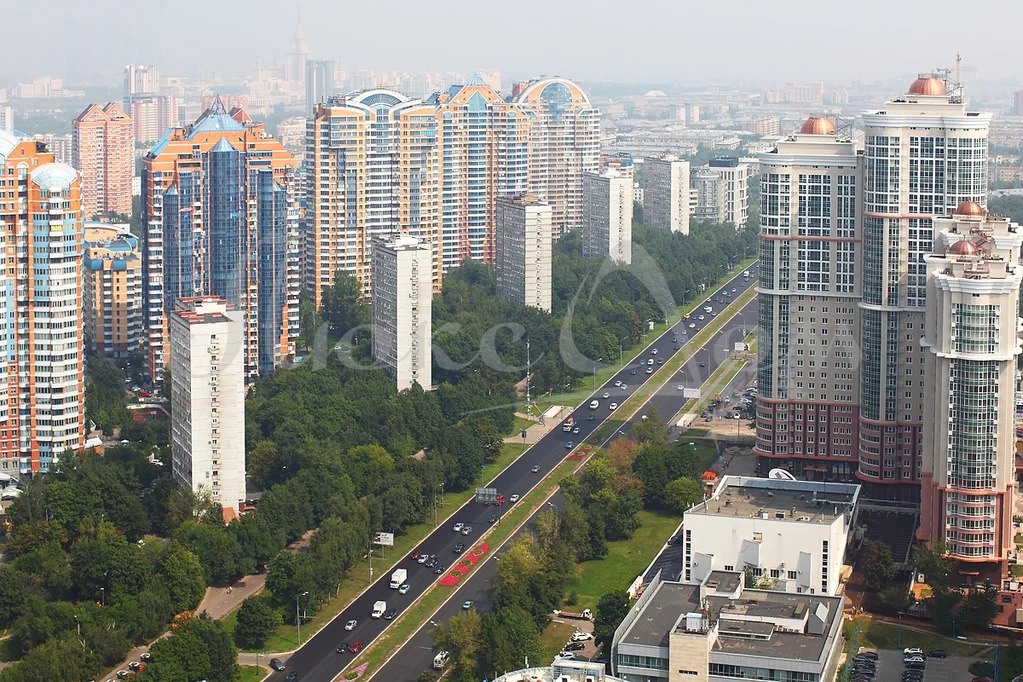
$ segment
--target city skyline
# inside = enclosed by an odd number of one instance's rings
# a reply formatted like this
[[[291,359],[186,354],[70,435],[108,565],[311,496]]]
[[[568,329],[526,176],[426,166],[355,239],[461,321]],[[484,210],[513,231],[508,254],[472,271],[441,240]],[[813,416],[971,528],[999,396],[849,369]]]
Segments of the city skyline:
[[[299,12],[313,59],[340,59],[353,69],[438,70],[496,68],[517,79],[527,74],[559,75],[586,81],[648,81],[770,84],[792,79],[816,80],[896,78],[917,71],[922,63],[932,68],[953,64],[956,49],[964,55],[964,63],[991,81],[1015,76],[1002,42],[989,40],[983,32],[957,32],[945,18],[954,9],[947,0],[925,7],[920,2],[892,6],[871,0],[860,16],[870,16],[872,8],[887,17],[884,25],[847,22],[837,29],[833,16],[802,0],[788,0],[768,6],[748,8],[709,5],[681,10],[648,2],[631,5],[624,16],[607,2],[588,7],[586,26],[588,35],[623,35],[635,38],[632,52],[580,50],[577,40],[548,41],[542,51],[516,51],[514,57],[490,57],[495,40],[514,40],[537,31],[537,17],[550,27],[578,24],[580,9],[571,3],[548,5],[530,0],[512,15],[474,11],[468,15],[457,0],[444,0],[427,8],[403,0],[344,9],[344,18],[324,0],[268,4],[239,16],[232,5],[215,3],[204,8],[204,21],[197,25],[188,14],[155,5],[135,6],[121,0],[103,0],[106,9],[87,16],[59,9],[68,0],[55,0],[52,45],[66,46],[34,55],[33,73],[0,71],[0,83],[29,75],[60,73],[71,79],[117,83],[124,63],[157,63],[166,73],[239,75],[259,61],[283,65]],[[863,49],[903,35],[903,25],[928,38],[923,52]],[[1003,24],[1023,20],[1023,7],[988,1],[985,8]],[[336,30],[339,25],[348,27],[387,25],[392,47],[381,57],[374,31]],[[32,21],[32,6],[22,4],[6,8],[12,24]],[[429,41],[430,50],[423,52],[423,37],[452,29],[459,29],[459,41]],[[792,49],[776,49],[777,25],[800,38]],[[178,51],[173,38],[187,32],[203,50]],[[772,53],[771,72],[747,71],[767,49]],[[28,33],[12,37],[12,50],[26,52],[33,47]],[[243,45],[222,39],[225,25],[240,35],[256,37]],[[697,74],[688,66],[687,55],[710,52],[717,58],[700,60]]]

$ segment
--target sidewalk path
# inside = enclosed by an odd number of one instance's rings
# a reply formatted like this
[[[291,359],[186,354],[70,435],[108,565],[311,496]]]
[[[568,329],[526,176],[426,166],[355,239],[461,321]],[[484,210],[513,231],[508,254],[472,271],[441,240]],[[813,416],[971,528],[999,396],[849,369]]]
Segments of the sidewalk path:
[[[526,437],[524,441],[521,434],[505,437],[502,442],[509,443],[523,443],[527,445],[531,445],[535,443],[548,433],[561,426],[563,419],[575,408],[567,407],[562,407],[561,410],[555,418],[545,419],[545,424],[534,423],[526,428]],[[517,413],[516,416],[526,416]]]

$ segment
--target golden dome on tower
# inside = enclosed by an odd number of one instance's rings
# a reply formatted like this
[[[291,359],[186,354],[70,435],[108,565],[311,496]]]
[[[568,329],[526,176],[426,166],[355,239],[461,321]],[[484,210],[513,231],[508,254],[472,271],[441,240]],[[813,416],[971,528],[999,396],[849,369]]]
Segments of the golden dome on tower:
[[[972,201],[964,201],[954,210],[954,215],[969,216],[983,216],[986,212],[979,203]]]
[[[947,95],[947,90],[945,84],[942,80],[933,75],[918,77],[911,85],[907,94],[914,95]]]
[[[800,134],[826,135],[830,135],[836,132],[835,126],[829,118],[821,116],[811,116],[805,121],[800,130]]]

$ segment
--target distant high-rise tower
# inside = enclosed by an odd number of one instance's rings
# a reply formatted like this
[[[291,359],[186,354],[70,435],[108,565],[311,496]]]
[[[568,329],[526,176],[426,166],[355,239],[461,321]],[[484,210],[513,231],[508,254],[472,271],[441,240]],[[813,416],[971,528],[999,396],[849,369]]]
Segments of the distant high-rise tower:
[[[926,305],[921,343],[925,368],[924,409],[921,522],[917,539],[944,543],[949,555],[976,567],[988,563],[984,575],[996,583],[1004,574],[1004,565],[1015,548],[1013,527],[1016,460],[1015,411],[1018,357],[1021,351],[1017,332],[1023,271],[1020,262],[1023,228],[1003,218],[986,215],[978,203],[964,202],[948,217],[934,218],[934,252],[924,257],[926,272]]]
[[[159,69],[154,65],[149,66],[129,64],[124,68],[124,95],[125,109],[129,109],[132,102],[139,97],[146,97],[159,94]]]
[[[803,480],[853,480],[857,466],[857,419],[859,412],[858,350],[860,281],[859,209],[862,173],[855,142],[839,132],[828,118],[810,117],[799,132],[779,141],[772,151],[760,154],[762,205],[760,220],[760,281],[759,288],[757,433],[754,451],[772,467],[782,467]]]
[[[285,56],[285,82],[301,87],[305,84],[306,64],[311,58],[311,56],[301,23],[300,13],[297,18],[295,28]]]
[[[432,291],[431,280],[432,258],[429,246],[408,235],[374,241],[372,263],[374,290],[372,298],[372,337],[373,355],[385,368],[400,392],[417,382],[424,390],[432,389]]]
[[[689,233],[689,196],[690,190],[689,163],[672,156],[645,158],[643,166],[642,185],[644,193],[643,220],[646,225],[670,230],[676,232]]]
[[[306,98],[306,107],[308,112],[313,112],[317,104],[323,104],[334,92],[334,63],[330,61],[320,61],[310,60],[306,62],[305,76]]]
[[[109,212],[130,216],[132,211],[132,185],[135,167],[133,121],[118,104],[111,102],[102,107],[95,104],[89,105],[72,123],[72,165],[82,174],[84,214],[88,219]]]
[[[86,341],[95,352],[117,358],[126,357],[139,348],[143,338],[142,271],[138,237],[103,223],[86,223],[83,283],[83,302],[84,330]]]
[[[9,106],[0,106],[0,131],[12,132],[14,128],[14,118],[12,108]]]
[[[9,255],[0,271],[0,309],[3,313],[4,329],[0,342],[0,471],[12,476],[49,470],[65,452],[83,447],[84,398],[83,377],[84,350],[81,307],[83,217],[80,175],[70,166],[56,163],[44,144],[0,131],[0,178],[9,201],[0,200],[0,239]]]
[[[191,126],[173,129],[143,158],[143,259],[145,274],[144,300],[150,375],[159,380],[165,364],[166,320],[178,299],[208,295],[219,296],[241,311],[245,324],[245,377],[251,383],[258,374],[269,372],[293,351],[298,332],[299,240],[294,193],[294,160],[281,144],[239,109],[228,113],[219,99]]]
[[[735,157],[719,157],[710,161],[707,166],[708,169],[718,174],[724,186],[724,222],[732,223],[737,230],[744,228],[747,222],[749,201],[748,192],[748,177],[749,171],[748,164],[741,162]]]
[[[159,72],[156,66],[130,65],[125,66],[124,73],[123,112],[132,119],[135,141],[142,144],[150,144],[157,141],[168,129],[177,125],[177,103],[174,97],[160,94]]]
[[[1017,116],[1023,116],[1023,90],[1013,92],[1013,102],[1012,115]]]
[[[631,264],[633,201],[634,192],[631,176],[624,175],[613,169],[609,169],[601,173],[586,173],[582,175],[583,197],[582,249],[586,258],[609,258],[621,264]]]
[[[495,258],[497,294],[519,305],[530,306],[551,312],[551,294],[552,240],[551,207],[528,195],[518,197],[498,197],[496,204],[495,245]]]
[[[245,499],[245,448],[244,429],[240,427],[245,421],[245,333],[242,313],[222,299],[214,297],[179,298],[170,317],[171,416],[172,473],[176,481],[198,493],[205,492],[223,507],[225,522],[237,516]]]
[[[933,240],[932,216],[946,216],[964,202],[987,203],[988,130],[992,115],[968,111],[960,93],[949,93],[943,80],[927,73],[914,81],[906,95],[888,102],[881,111],[863,114],[865,142],[862,244],[863,256],[862,274],[859,451],[858,477],[866,484],[874,484],[869,496],[916,496],[919,482],[924,404],[936,396],[927,395],[922,372],[927,354],[920,344],[927,288],[924,256],[931,251]]]

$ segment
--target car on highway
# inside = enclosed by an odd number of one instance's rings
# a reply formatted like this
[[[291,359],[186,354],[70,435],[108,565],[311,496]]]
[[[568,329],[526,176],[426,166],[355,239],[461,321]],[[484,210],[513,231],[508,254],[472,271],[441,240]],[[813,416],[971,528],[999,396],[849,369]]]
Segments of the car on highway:
[[[651,351],[652,356],[653,355],[657,355],[658,354],[658,350],[657,348],[653,348]]]
[[[735,294],[737,292],[736,288],[732,288],[731,291],[732,294]]]
[[[489,518],[488,521],[492,524],[496,522],[498,517],[497,516],[492,514]]]
[[[343,641],[336,649],[336,653],[341,654],[348,653],[349,645],[348,641]]]
[[[398,588],[398,593],[402,595],[407,594],[410,589],[410,585],[408,583],[404,583]]]
[[[419,559],[419,558],[422,554],[423,553],[419,550],[414,550],[410,556],[410,559],[414,561]]]
[[[680,346],[677,344],[675,344],[674,349],[676,351],[680,350]]]
[[[455,545],[453,549],[453,553],[458,554],[462,553],[464,551],[465,547],[465,543],[461,542],[460,542]]]
[[[353,631],[356,627],[358,623],[356,619],[352,619],[347,621],[345,625],[345,631]]]
[[[614,410],[618,408],[618,404],[616,402],[612,402],[609,406],[609,407],[610,410]]]
[[[384,620],[392,620],[397,615],[395,609],[391,608],[386,611],[383,616]]]
[[[651,357],[649,360],[648,358],[647,364],[648,366],[652,366],[654,363],[654,361]]]
[[[662,359],[658,359],[657,364],[658,365],[662,365],[664,364],[664,360]]]
[[[440,564],[438,564],[434,567],[433,572],[435,575],[439,575],[443,574],[446,569],[446,567]]]
[[[421,554],[417,560],[417,563],[421,564],[425,564],[428,561],[429,557],[427,554]]]
[[[691,323],[687,326],[691,329],[693,329],[696,327],[695,323]]]
[[[292,670],[285,678],[285,682],[296,682],[299,678],[298,672]]]
[[[516,494],[514,494],[509,498],[509,502],[512,504],[516,503],[520,499],[520,495]]]
[[[637,374],[637,370],[636,369],[632,369],[630,372],[631,375],[635,375]]]
[[[614,382],[614,386],[616,387],[620,387],[622,383],[621,380],[617,380]]]
[[[357,640],[350,645],[349,650],[352,653],[358,653],[362,650],[363,646],[362,642]]]
[[[468,610],[474,607],[474,601],[472,600],[466,600],[463,602],[462,609],[464,610]]]
[[[531,473],[539,473],[540,469],[538,465],[533,465],[535,466],[531,467]]]
[[[462,531],[464,527],[464,525],[462,522],[458,522],[454,524],[453,528],[453,532],[458,533]]]
[[[464,536],[468,536],[472,531],[472,526],[470,525],[465,525],[462,529],[461,534]]]
[[[272,658],[270,661],[270,667],[274,670],[279,672],[285,670],[285,665],[281,659],[277,658]]]
[[[602,394],[602,398],[606,399],[610,398],[610,394],[609,392],[605,392]],[[620,385],[620,382],[619,383]]]
[[[679,384],[678,386],[677,384],[677,390],[682,391],[684,391],[685,387],[683,384]]]
[[[568,449],[572,449],[574,446],[574,442],[570,440],[565,443],[565,448]]]
[[[626,384],[622,384],[622,390],[626,390],[628,389],[628,385]]]
[[[579,434],[580,432],[580,427],[577,426],[572,429],[572,433],[575,434]]]
[[[702,314],[698,316],[698,320],[702,321],[705,320],[705,316]]]
[[[653,373],[653,369],[652,367],[648,367],[645,373],[649,375]]]

